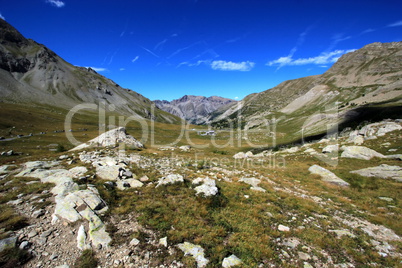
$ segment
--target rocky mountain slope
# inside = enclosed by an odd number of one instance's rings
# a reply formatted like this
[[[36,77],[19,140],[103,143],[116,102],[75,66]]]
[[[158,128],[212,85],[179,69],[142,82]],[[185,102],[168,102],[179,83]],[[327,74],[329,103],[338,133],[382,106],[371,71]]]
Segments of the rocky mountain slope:
[[[66,109],[70,109],[78,104],[88,103],[95,104],[104,103],[106,108],[113,106],[116,112],[127,116],[137,116],[143,118],[166,122],[177,122],[178,118],[153,107],[153,103],[143,96],[131,90],[123,88],[111,80],[99,74],[90,68],[78,67],[66,62],[52,51],[46,47],[22,36],[18,31],[5,21],[0,18],[0,98],[2,102],[33,105],[44,105]]]
[[[245,129],[263,129],[275,118],[275,123],[284,125],[288,128],[297,130],[300,136],[302,129],[308,133],[313,134],[324,130],[329,121],[333,123],[341,123],[347,120],[366,113],[372,108],[377,116],[378,112],[374,107],[382,107],[382,112],[394,107],[387,115],[400,109],[402,97],[402,41],[393,43],[373,43],[353,52],[344,55],[324,74],[286,81],[273,88],[257,94],[251,94],[238,103],[233,103],[219,109],[212,114],[207,121],[217,127],[240,126]]]
[[[237,101],[226,98],[216,96],[206,97],[200,96],[186,95],[178,99],[174,100],[170,102],[165,100],[155,100],[154,102],[158,108],[187,120],[191,123],[198,124],[203,124],[211,113],[223,106],[230,104],[236,103]]]

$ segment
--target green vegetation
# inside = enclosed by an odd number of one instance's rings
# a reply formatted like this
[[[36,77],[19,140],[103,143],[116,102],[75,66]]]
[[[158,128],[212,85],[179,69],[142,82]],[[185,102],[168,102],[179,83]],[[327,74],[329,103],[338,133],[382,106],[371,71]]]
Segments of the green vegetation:
[[[98,265],[98,261],[96,257],[94,252],[92,250],[86,249],[88,250],[84,250],[79,258],[75,262],[73,267],[76,268],[96,268]]]

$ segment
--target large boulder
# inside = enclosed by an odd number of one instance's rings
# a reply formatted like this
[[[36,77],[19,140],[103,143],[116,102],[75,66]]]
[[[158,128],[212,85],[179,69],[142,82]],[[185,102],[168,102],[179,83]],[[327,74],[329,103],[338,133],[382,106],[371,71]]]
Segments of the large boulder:
[[[330,171],[322,167],[317,165],[312,165],[308,170],[313,174],[315,174],[321,176],[323,181],[333,184],[341,186],[349,186],[349,183],[346,182],[340,178]]]
[[[362,146],[343,146],[342,145],[341,150],[343,150],[341,157],[346,158],[352,158],[365,160],[369,160],[375,157],[381,158],[385,158],[386,157],[382,154],[377,152],[369,148]]]
[[[369,177],[375,177],[387,179],[393,179],[402,182],[402,167],[398,166],[393,166],[385,164],[375,167],[371,167],[353,171],[351,171],[351,173],[360,174],[358,175]]]
[[[115,129],[108,131],[93,139],[74,148],[70,151],[81,150],[88,147],[114,147],[120,145],[118,144],[123,144],[130,147],[135,148],[142,148],[145,146],[137,140],[132,136],[127,134],[125,127],[120,127]]]

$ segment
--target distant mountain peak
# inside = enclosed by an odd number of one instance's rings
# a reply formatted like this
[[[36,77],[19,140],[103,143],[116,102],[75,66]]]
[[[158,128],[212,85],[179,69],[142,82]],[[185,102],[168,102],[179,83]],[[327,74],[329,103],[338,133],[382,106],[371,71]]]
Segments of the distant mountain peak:
[[[154,102],[158,108],[167,112],[185,119],[191,123],[198,124],[204,124],[211,113],[224,106],[237,101],[231,99],[215,96],[208,97],[202,96],[188,95],[184,95],[183,97],[171,101],[161,100],[155,100]]]

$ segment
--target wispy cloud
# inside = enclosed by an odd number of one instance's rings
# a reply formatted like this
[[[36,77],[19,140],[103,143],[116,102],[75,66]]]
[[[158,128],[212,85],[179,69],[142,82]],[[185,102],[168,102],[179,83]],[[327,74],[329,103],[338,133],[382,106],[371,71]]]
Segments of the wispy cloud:
[[[0,18],[4,20],[5,20],[5,18],[0,12]]]
[[[147,52],[157,58],[161,58],[159,56],[150,50],[142,46],[138,46],[140,47]]]
[[[157,50],[161,51],[162,50],[164,45],[168,40],[169,39],[165,39],[163,40],[156,45],[155,45],[154,49],[155,51]]]
[[[377,30],[375,29],[370,28],[368,29],[367,29],[361,32],[360,35],[366,34],[369,33],[374,32]]]
[[[314,57],[304,58],[293,59],[293,58],[288,56],[286,57],[281,57],[275,60],[269,62],[265,65],[272,66],[294,66],[307,65],[311,64],[324,66],[326,64],[330,64],[335,62],[344,54],[355,51],[355,49],[352,49],[348,50],[337,50],[329,52],[324,52],[319,55]]]
[[[54,6],[60,8],[66,5],[65,4],[65,3],[59,0],[46,0],[47,3],[49,3]]]
[[[125,68],[120,68],[119,71],[125,71]]]
[[[288,55],[289,56],[279,58],[278,61],[278,66],[277,70],[281,68],[286,65],[289,60],[290,59],[292,58],[298,49],[304,42],[308,33],[313,27],[314,26],[309,26],[306,30],[299,34],[296,44],[290,51]]]
[[[210,65],[212,61],[210,60],[200,60],[194,63],[189,62],[185,61],[186,62],[182,62],[175,68],[178,68],[182,66],[186,66],[193,67],[198,66],[203,64],[206,65]]]
[[[214,61],[211,63],[211,67],[213,70],[230,71],[250,71],[255,65],[255,63],[253,62],[248,61],[242,62],[237,62],[218,60],[220,61]]]
[[[169,56],[168,55],[167,59],[170,59],[175,56],[182,52],[195,46],[205,43],[204,41],[198,41],[194,43],[182,48],[178,49]]]
[[[136,62],[139,58],[138,54],[136,57],[132,59],[132,63]]]
[[[402,26],[402,20],[395,22],[388,25],[386,26],[389,27],[397,27]]]

